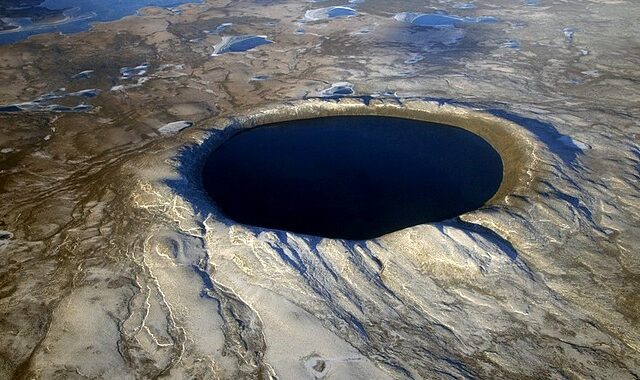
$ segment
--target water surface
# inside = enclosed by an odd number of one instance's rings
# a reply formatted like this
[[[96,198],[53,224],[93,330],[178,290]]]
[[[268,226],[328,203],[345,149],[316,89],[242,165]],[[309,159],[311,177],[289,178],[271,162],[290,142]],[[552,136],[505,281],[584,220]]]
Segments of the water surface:
[[[333,238],[368,239],[413,225],[444,220],[480,207],[497,191],[502,179],[502,162],[497,152],[482,138],[461,128],[406,119],[375,116],[338,116],[278,123],[241,132],[219,147],[209,158],[205,166],[203,181],[206,189],[227,216],[241,223]]]
[[[141,8],[149,6],[172,8],[187,2],[199,3],[200,0],[185,1],[181,0],[138,0],[124,1],[86,0],[82,1],[66,0],[21,0],[15,1],[1,0],[0,5],[0,44],[14,43],[32,35],[51,32],[73,33],[88,29],[91,22],[102,22],[114,20],[134,14]]]

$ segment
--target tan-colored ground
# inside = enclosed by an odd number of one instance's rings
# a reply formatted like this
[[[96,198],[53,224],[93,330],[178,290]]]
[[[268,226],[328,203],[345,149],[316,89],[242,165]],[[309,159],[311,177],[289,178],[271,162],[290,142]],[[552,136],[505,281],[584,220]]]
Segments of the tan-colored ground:
[[[23,104],[27,111],[0,114],[0,378],[254,378],[274,376],[283,379],[314,378],[577,378],[632,379],[640,377],[640,145],[639,26],[640,5],[630,0],[546,2],[534,7],[511,1],[478,1],[474,10],[455,9],[447,2],[428,4],[467,16],[497,16],[497,22],[444,29],[413,29],[393,18],[397,12],[433,10],[422,1],[365,1],[354,18],[302,23],[305,11],[336,4],[289,1],[213,1],[181,7],[182,13],[147,7],[140,16],[94,26],[87,32],[66,36],[43,34],[14,45],[0,46],[0,106]],[[489,206],[450,222],[412,227],[371,241],[356,242],[324,239],[235,225],[221,216],[207,200],[198,181],[199,161],[228,135],[228,125],[249,127],[257,120],[327,112],[382,112],[419,108],[447,118],[480,118],[513,128],[513,135],[496,135],[493,142],[514,170],[507,179],[513,182]],[[265,35],[274,42],[246,52],[210,56],[221,35],[206,33],[227,22],[234,23],[222,35]],[[352,82],[356,98],[313,100],[335,82]],[[94,107],[80,112],[54,112],[47,105],[77,106],[83,102]],[[121,69],[147,63],[148,69],[130,79],[122,79]],[[164,125],[189,120],[195,125],[178,132],[162,133]],[[39,103],[28,103],[61,87],[65,96]],[[65,95],[88,89],[102,90],[94,99]],[[70,79],[83,70],[95,70],[90,79]],[[368,109],[358,95],[374,95]],[[520,49],[508,48],[508,41],[519,41]],[[571,39],[562,29],[575,28]],[[516,123],[494,119],[488,112]]]

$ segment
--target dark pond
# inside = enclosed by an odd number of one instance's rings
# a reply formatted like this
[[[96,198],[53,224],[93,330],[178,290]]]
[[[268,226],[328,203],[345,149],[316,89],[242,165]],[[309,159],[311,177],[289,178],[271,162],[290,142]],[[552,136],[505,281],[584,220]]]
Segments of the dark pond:
[[[373,238],[414,225],[445,220],[478,208],[494,195],[501,183],[503,166],[499,154],[481,137],[460,128],[408,119],[374,116],[336,116],[271,124],[237,133],[212,153],[206,161],[203,173],[204,186],[223,214],[234,221],[249,225],[325,237],[357,240]]]

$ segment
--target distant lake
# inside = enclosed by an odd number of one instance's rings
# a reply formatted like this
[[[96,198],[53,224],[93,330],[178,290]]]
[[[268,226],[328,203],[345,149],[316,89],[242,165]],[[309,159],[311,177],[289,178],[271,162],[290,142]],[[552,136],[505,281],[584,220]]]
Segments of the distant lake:
[[[87,30],[92,22],[104,22],[119,19],[128,15],[133,15],[141,8],[148,6],[154,6],[170,8],[189,2],[199,3],[201,1],[157,0],[87,0],[83,1],[69,0],[22,0],[16,1],[0,0],[0,44],[10,44],[26,38],[32,35],[51,32],[73,33]]]

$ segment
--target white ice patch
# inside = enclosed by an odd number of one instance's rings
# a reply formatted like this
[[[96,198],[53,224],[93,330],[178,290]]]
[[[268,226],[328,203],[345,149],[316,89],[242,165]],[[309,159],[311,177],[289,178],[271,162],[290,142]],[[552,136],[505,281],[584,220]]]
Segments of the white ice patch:
[[[4,105],[0,104],[0,113],[33,112],[84,112],[92,110],[93,106],[82,102],[75,106],[69,106],[58,104],[53,104],[52,101],[69,97],[84,98],[95,98],[100,94],[101,90],[97,89],[86,89],[71,93],[67,93],[66,88],[60,88],[58,89],[41,95],[29,102],[10,104]]]
[[[571,42],[572,41],[573,41],[576,30],[577,29],[569,27],[563,29],[563,33],[567,41]]]
[[[94,70],[86,70],[81,72],[80,72],[72,76],[71,79],[75,80],[84,79],[90,78],[94,72]]]
[[[141,86],[149,80],[149,77],[138,77],[135,83],[130,84],[126,85],[117,85],[110,87],[110,91],[116,92],[117,91],[124,91],[128,89],[136,88]]]
[[[143,63],[135,67],[122,67],[120,70],[121,80],[131,79],[136,77],[140,77],[145,75],[150,67],[150,64],[147,63]]]
[[[175,134],[187,128],[191,127],[194,123],[190,121],[175,121],[177,122],[173,122],[166,124],[158,129],[158,132],[163,135],[168,135]]]
[[[11,232],[3,230],[0,230],[0,250],[9,244],[9,240],[13,239],[13,235]]]
[[[349,82],[337,82],[333,83],[331,87],[321,91],[321,96],[328,97],[339,96],[352,95],[354,92],[353,88],[353,84]]]
[[[324,20],[332,18],[352,17],[357,15],[357,12],[353,8],[341,6],[332,6],[334,7],[329,7],[310,10],[305,13],[304,19],[308,21],[315,21]]]
[[[572,138],[568,136],[562,136],[557,139],[566,146],[570,148],[576,149],[585,150],[591,149],[591,146],[580,141]]]

